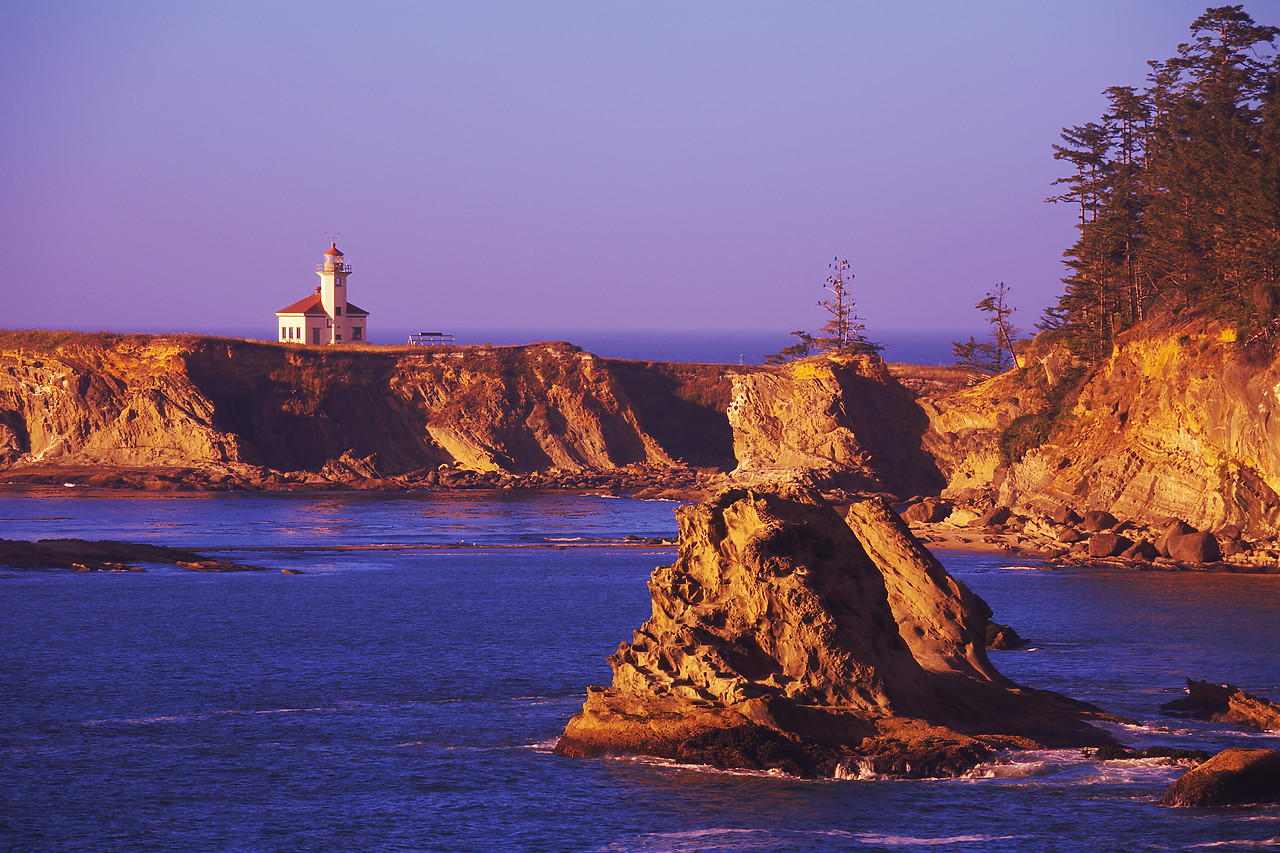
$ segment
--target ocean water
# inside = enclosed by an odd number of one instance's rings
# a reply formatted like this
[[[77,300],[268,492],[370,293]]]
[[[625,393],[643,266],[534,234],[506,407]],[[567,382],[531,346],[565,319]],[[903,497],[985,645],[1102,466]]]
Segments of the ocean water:
[[[444,332],[453,334],[458,345],[520,345],[541,341],[568,341],[602,357],[638,360],[761,365],[766,356],[796,342],[787,330],[705,330],[683,331],[651,330],[550,329],[544,328],[517,330],[505,329],[445,328]],[[959,330],[900,330],[868,331],[867,338],[884,346],[882,356],[888,362],[901,362],[928,365],[948,365],[955,362],[951,343],[975,335],[980,341],[987,334],[985,329]],[[425,330],[416,328],[383,328],[374,323],[369,332],[369,342],[380,345],[405,345],[410,333]],[[252,328],[195,330],[205,333],[274,341],[274,329]]]
[[[674,536],[673,503],[582,496],[300,495],[99,496],[70,491],[48,495],[0,494],[0,538],[117,538],[191,547],[267,567],[268,573],[204,574],[151,565],[146,573],[4,572],[0,592],[0,849],[19,851],[795,851],[1252,850],[1280,845],[1280,806],[1212,812],[1162,809],[1158,796],[1185,769],[1146,761],[1096,762],[1070,750],[1013,755],[956,781],[804,781],[771,774],[730,773],[641,759],[568,759],[551,754],[553,743],[591,685],[609,682],[606,658],[649,615],[648,573],[675,558],[673,548],[636,542]],[[1033,643],[1031,649],[992,655],[1001,671],[1026,684],[1060,690],[1137,720],[1118,731],[1128,743],[1217,749],[1232,745],[1280,747],[1279,737],[1160,717],[1156,706],[1181,692],[1184,675],[1231,682],[1261,695],[1280,696],[1280,577],[1052,569],[991,555],[945,554],[942,561]]]

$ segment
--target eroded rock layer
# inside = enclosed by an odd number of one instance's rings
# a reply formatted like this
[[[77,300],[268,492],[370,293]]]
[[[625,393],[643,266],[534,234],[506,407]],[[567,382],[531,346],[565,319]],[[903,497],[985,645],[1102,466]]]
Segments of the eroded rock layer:
[[[1103,509],[1118,518],[1153,525],[1175,518],[1207,532],[1230,528],[1269,538],[1280,531],[1280,365],[1237,342],[1235,330],[1202,319],[1170,328],[1138,327],[1120,337],[1109,359],[1087,372],[1049,338],[1039,339],[1024,359],[1024,367],[923,404],[932,422],[923,442],[946,476],[950,495],[964,496],[985,490],[999,504],[1045,515],[1065,506],[1080,512]]]
[[[263,486],[288,488],[438,486],[524,487],[712,490],[735,467],[737,479],[750,483],[790,479],[852,493],[865,490],[905,496],[941,488],[941,478],[918,442],[928,420],[909,394],[875,358],[818,357],[780,368],[625,361],[600,358],[566,342],[512,347],[308,347],[222,338],[28,331],[0,333],[0,481],[32,484],[65,482],[154,488]]]
[[[792,482],[851,493],[879,492],[903,496],[938,492],[945,483],[932,457],[922,449],[921,438],[929,426],[928,418],[908,390],[891,377],[883,362],[875,355],[854,356],[834,354],[789,363],[775,371],[734,376],[733,399],[727,410],[739,467],[732,473],[737,482],[748,484]]]
[[[194,336],[100,335],[50,332],[0,332],[0,467],[10,478],[49,472],[75,480],[85,472],[140,468],[158,475],[161,489],[173,479],[256,481],[283,471],[306,483],[372,481],[445,467],[456,471],[505,473],[611,471],[638,466],[669,470],[687,463],[727,469],[735,465],[724,410],[734,366],[684,365],[665,370],[637,364],[616,371],[611,363],[563,342],[499,348],[318,348]],[[694,424],[722,423],[722,431],[693,436],[670,423],[670,412]]]
[[[650,582],[653,616],[609,659],[615,675],[611,688],[591,688],[582,712],[570,722],[556,749],[563,754],[637,753],[731,766],[774,767],[807,774],[834,775],[867,771],[922,776],[962,773],[998,746],[1085,745],[1109,742],[1105,735],[1081,721],[1096,711],[1053,694],[1017,688],[997,673],[985,655],[985,628],[990,609],[939,565],[880,498],[851,507],[848,522],[814,492],[786,486],[779,491],[727,490],[704,504],[679,509],[680,551],[676,564],[656,569]]]

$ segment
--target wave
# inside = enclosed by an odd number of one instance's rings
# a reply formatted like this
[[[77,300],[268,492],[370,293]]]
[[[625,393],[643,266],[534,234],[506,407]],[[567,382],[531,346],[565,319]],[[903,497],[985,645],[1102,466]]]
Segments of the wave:
[[[622,763],[643,765],[659,769],[686,772],[694,772],[706,774],[765,779],[792,780],[798,778],[776,769],[758,770],[735,768],[718,768],[711,765],[679,762],[674,760],[652,756],[636,755],[605,755],[605,760]]]
[[[106,718],[83,721],[82,725],[88,726],[109,725],[137,725],[141,724],[196,721],[226,716],[253,716],[300,713],[328,713],[349,711],[364,706],[361,702],[347,702],[334,706],[295,708],[259,709],[255,710],[232,709],[132,718]]]
[[[797,830],[783,830],[725,827],[713,827],[678,831],[646,833],[630,841],[611,844],[598,849],[602,851],[643,851],[647,853],[701,853],[705,851],[789,850],[798,842],[809,840],[829,840],[881,848],[896,848],[942,847],[955,844],[981,844],[999,841],[1012,841],[1032,837],[1023,835],[964,834],[937,836],[912,836],[888,833],[831,829]]]
[[[975,781],[1001,781],[1015,783],[1045,780],[1058,784],[1089,786],[1171,781],[1197,762],[1163,757],[1122,758],[1105,761],[1085,756],[1080,750],[1058,749],[1002,752],[992,761],[979,764],[960,778]]]
[[[851,837],[863,843],[887,846],[940,846],[959,843],[968,844],[1025,838],[1030,836],[1019,836],[1005,835],[1001,836],[978,834],[932,837],[927,837],[892,835],[863,832],[850,833]]]
[[[1227,847],[1234,849],[1244,847],[1280,847],[1280,835],[1270,839],[1252,840],[1243,839],[1227,841],[1207,842],[1190,845],[1188,849]]]

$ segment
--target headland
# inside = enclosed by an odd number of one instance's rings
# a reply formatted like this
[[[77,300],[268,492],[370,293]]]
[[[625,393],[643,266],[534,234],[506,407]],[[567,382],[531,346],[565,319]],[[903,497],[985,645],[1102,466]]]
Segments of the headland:
[[[198,490],[478,489],[594,491],[698,501],[725,487],[788,483],[813,488],[838,504],[875,493],[895,503],[934,548],[998,548],[1051,559],[1106,560],[1155,567],[1202,564],[1262,572],[1280,564],[1280,508],[1279,365],[1251,354],[1220,323],[1194,318],[1174,328],[1134,328],[1120,337],[1111,358],[1096,366],[1081,365],[1047,332],[1020,349],[1019,366],[991,378],[958,369],[886,365],[872,353],[816,356],[773,367],[606,360],[563,341],[507,347],[317,347],[189,335],[127,335],[32,331],[0,332],[0,488],[94,488],[163,491]],[[1161,553],[1158,541],[1175,526],[1178,534],[1202,533],[1199,550]]]

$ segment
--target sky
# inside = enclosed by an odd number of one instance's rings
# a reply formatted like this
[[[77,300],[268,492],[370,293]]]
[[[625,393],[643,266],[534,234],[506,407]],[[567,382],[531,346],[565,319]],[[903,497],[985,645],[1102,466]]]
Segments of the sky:
[[[0,0],[0,231],[6,311],[0,327],[219,332],[275,337],[275,311],[310,293],[330,234],[353,266],[348,298],[370,312],[371,339],[382,329],[659,330],[667,333],[818,329],[829,262],[847,257],[856,276],[852,292],[868,333],[985,328],[974,304],[999,281],[1011,287],[1017,325],[1028,330],[1062,290],[1062,253],[1075,240],[1073,209],[1044,202],[1065,170],[1051,155],[1061,129],[1100,118],[1108,85],[1144,85],[1148,61],[1171,57],[1207,3],[1178,0],[941,0],[548,2],[265,2]],[[1280,25],[1280,9],[1255,0],[1245,7],[1259,23]]]

